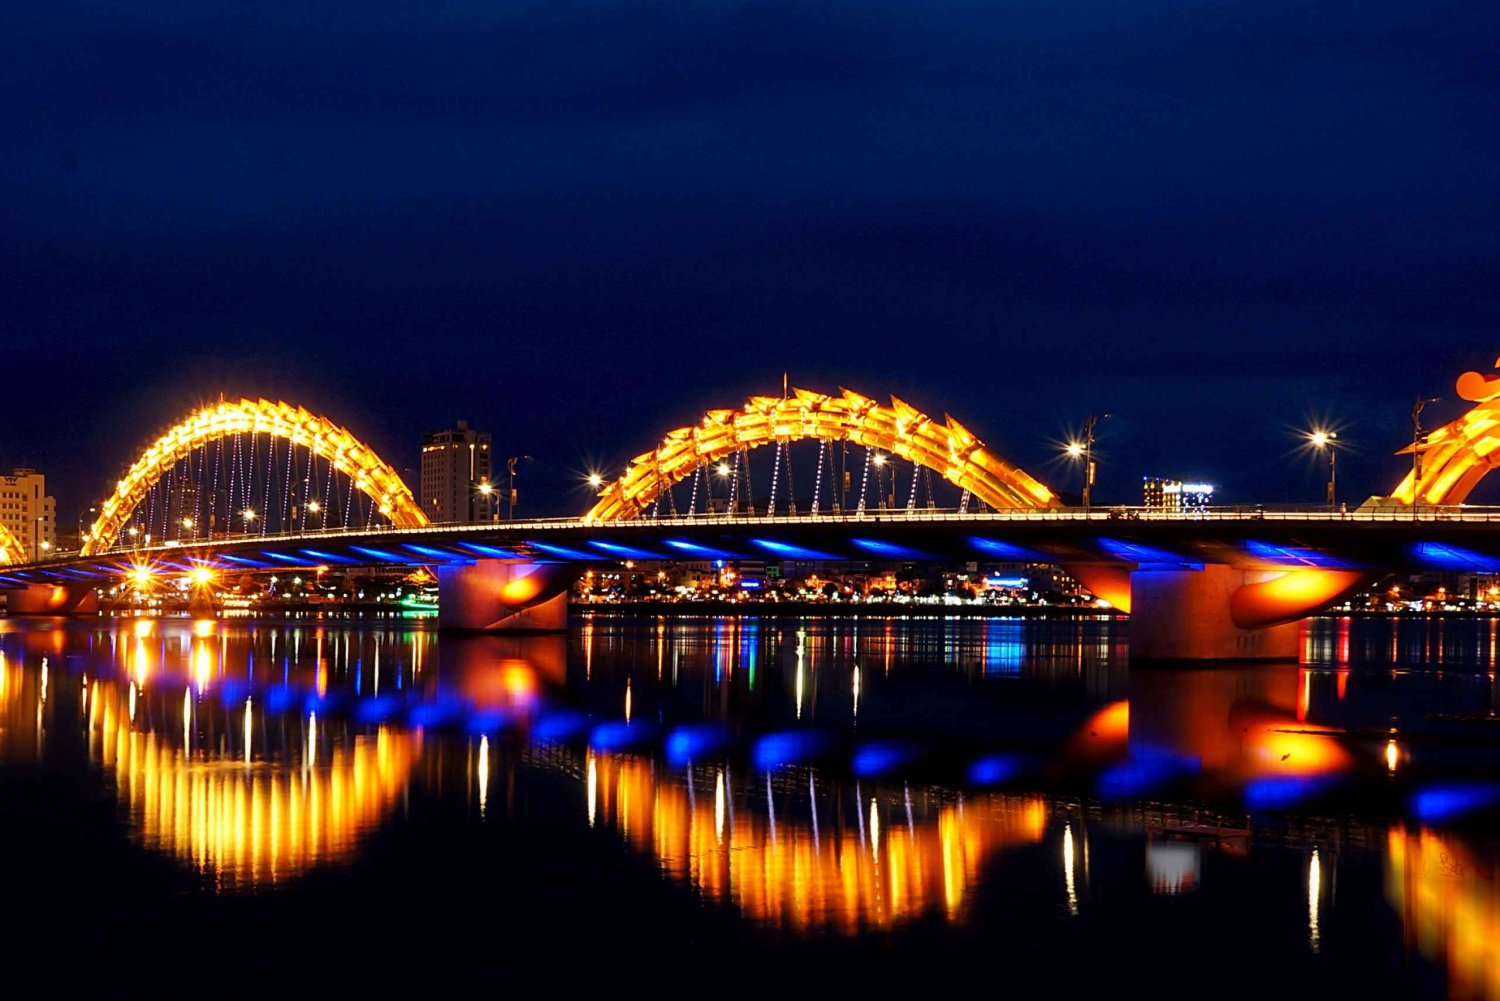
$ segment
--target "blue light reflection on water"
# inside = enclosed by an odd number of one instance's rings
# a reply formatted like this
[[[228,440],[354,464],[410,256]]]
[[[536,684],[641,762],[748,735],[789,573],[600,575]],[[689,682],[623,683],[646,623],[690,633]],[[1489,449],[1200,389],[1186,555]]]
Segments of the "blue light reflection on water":
[[[1219,719],[1223,733],[1207,751],[1233,750],[1236,707],[1252,701],[1295,721],[1305,674],[1295,666],[1202,671],[1164,678],[1146,699],[1119,659],[1118,625],[1105,620],[758,621],[669,619],[593,625],[591,674],[582,674],[576,631],[555,657],[543,643],[489,638],[457,643],[397,627],[218,625],[213,676],[192,709],[193,743],[181,766],[257,778],[285,758],[298,782],[349,760],[355,746],[384,747],[421,728],[422,761],[376,820],[394,826],[429,799],[482,795],[484,824],[506,824],[509,782],[537,828],[587,815],[610,836],[590,849],[641,853],[739,922],[775,921],[754,900],[820,900],[820,883],[778,884],[777,851],[814,868],[833,857],[874,889],[815,906],[782,933],[843,929],[840,907],[854,908],[853,928],[900,934],[898,898],[925,922],[985,927],[999,901],[1037,915],[1120,914],[1112,901],[1149,871],[1139,804],[1163,796],[1153,809],[1188,811],[1171,796],[1175,784],[1228,773],[1221,762],[1193,751],[1204,719]],[[107,708],[109,685],[142,676],[139,735],[165,742],[181,729],[182,688],[174,685],[192,653],[189,631],[160,630],[136,643],[125,624],[119,638],[96,646],[103,663],[53,654],[50,665],[53,689],[86,665]],[[1275,880],[1279,857],[1311,851],[1291,835],[1271,832],[1242,859],[1204,849],[1200,868],[1170,886],[1225,911],[1215,934],[1250,932],[1233,923],[1234,909],[1257,906],[1229,898],[1224,874],[1251,867],[1285,912],[1285,887],[1306,894],[1309,878]],[[1411,785],[1396,817],[1434,825],[1481,821],[1500,798],[1493,784],[1454,781]],[[1341,705],[1351,726],[1383,715],[1390,670],[1313,674],[1308,721],[1322,724]],[[1231,788],[1249,809],[1289,813],[1345,788],[1319,778],[1267,776]],[[1380,892],[1385,827],[1375,837],[1349,838],[1338,854],[1324,846],[1318,862],[1326,885],[1336,865],[1342,893],[1364,880]],[[1078,728],[1100,708],[1132,699],[1130,759],[1066,755],[1067,741],[1106,738]],[[1484,671],[1437,673],[1407,664],[1402,677],[1431,677],[1437,708],[1469,709]],[[8,673],[0,701],[36,692],[37,650],[0,631],[0,649],[28,674]],[[247,771],[239,756],[244,696],[253,701],[254,765]],[[509,701],[498,679],[523,672],[535,700]],[[1326,909],[1313,906],[1325,934],[1359,918]],[[619,719],[621,683],[628,676],[635,697],[631,724]],[[1351,647],[1387,637],[1383,625],[1356,626]],[[524,859],[530,866],[562,871],[571,860],[542,853]],[[1094,782],[1116,820],[1092,820]],[[1074,768],[1066,793],[1053,793],[1051,769]],[[850,712],[855,663],[862,666],[857,720]],[[549,806],[542,790],[550,782],[571,796]],[[1461,853],[1478,851],[1460,838],[1442,843]],[[372,695],[374,664],[382,664],[381,695]],[[362,852],[353,838],[337,850]]]

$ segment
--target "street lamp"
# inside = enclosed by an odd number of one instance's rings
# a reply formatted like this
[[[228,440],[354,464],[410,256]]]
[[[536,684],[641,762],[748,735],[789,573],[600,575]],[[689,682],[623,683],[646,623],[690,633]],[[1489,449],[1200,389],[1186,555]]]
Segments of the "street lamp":
[[[90,535],[85,531],[84,524],[86,520],[91,526],[95,519],[97,512],[97,506],[90,506],[86,512],[80,512],[78,519],[78,537],[80,550]]]
[[[519,461],[532,459],[528,454],[519,456],[512,456],[507,459],[507,474],[508,480],[507,484],[508,506],[507,521],[513,520],[515,507],[517,499],[517,492],[515,486],[516,466]]]
[[[599,489],[603,483],[603,476],[596,472],[588,474],[587,481],[589,486],[595,489]]]
[[[1065,446],[1064,453],[1074,461],[1081,460],[1083,464],[1083,477],[1082,504],[1086,514],[1091,508],[1091,490],[1096,478],[1096,465],[1092,457],[1092,448],[1095,436],[1095,429],[1099,420],[1111,417],[1109,413],[1095,415],[1091,414],[1086,418],[1082,440],[1072,440]]]
[[[721,481],[729,479],[731,469],[729,463],[721,461],[714,466],[714,473]],[[724,501],[724,512],[726,516],[735,513],[730,510],[730,491],[726,485]],[[712,511],[712,493],[710,488],[709,505],[709,510]]]
[[[886,508],[886,497],[884,475],[884,468],[888,459],[883,453],[877,453],[872,460],[876,469],[878,501],[878,508],[882,510]]]
[[[1421,425],[1421,414],[1427,403],[1438,402],[1439,398],[1416,398],[1411,416],[1413,427],[1412,455],[1413,459],[1412,488],[1412,497],[1413,519],[1417,517],[1417,509],[1420,502],[1420,493],[1419,488],[1421,479],[1422,457],[1421,447],[1426,441]]]
[[[194,529],[195,521],[191,518],[182,518],[181,523],[184,530],[191,531]],[[194,531],[193,538],[196,541],[196,534]]]
[[[482,503],[486,520],[493,520],[493,515],[490,509],[490,499],[494,490],[493,485],[486,479],[477,485],[477,491],[483,499]],[[471,508],[469,513],[471,521],[475,520],[475,514],[473,507],[474,498],[471,492],[470,499]]]
[[[1330,512],[1335,509],[1336,495],[1336,478],[1337,432],[1319,429],[1311,432],[1308,436],[1308,440],[1314,448],[1320,451],[1327,451],[1329,458],[1329,478],[1327,484],[1327,501]]]
[[[250,533],[252,525],[258,515],[254,509],[246,509],[241,512],[244,524],[244,529],[246,534]]]

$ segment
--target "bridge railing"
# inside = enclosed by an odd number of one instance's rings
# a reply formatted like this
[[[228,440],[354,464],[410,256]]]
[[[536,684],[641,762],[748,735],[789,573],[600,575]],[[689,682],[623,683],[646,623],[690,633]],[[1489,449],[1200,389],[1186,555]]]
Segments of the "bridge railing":
[[[586,526],[591,532],[629,532],[644,527],[689,528],[707,525],[738,526],[859,525],[924,522],[977,524],[1098,522],[1101,526],[1124,522],[1285,522],[1379,524],[1500,523],[1500,506],[1444,506],[1366,505],[1352,510],[1330,510],[1325,506],[1277,506],[1255,505],[1223,506],[1191,511],[1169,511],[1130,504],[1047,510],[962,512],[952,509],[919,508],[786,514],[703,513],[598,523]],[[478,523],[432,525],[420,528],[330,528],[279,534],[232,533],[208,539],[143,546],[123,544],[98,555],[118,558],[241,544],[273,546],[359,538],[458,538],[585,528],[578,516]],[[79,553],[54,550],[49,559],[26,565],[35,566],[76,561]]]

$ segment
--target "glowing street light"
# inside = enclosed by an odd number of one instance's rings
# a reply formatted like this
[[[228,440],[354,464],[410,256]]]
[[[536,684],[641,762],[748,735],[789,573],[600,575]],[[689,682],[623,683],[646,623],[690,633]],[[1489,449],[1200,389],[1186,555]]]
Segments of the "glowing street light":
[[[257,514],[255,510],[251,509],[246,509],[241,512],[247,531],[252,523],[256,520]]]
[[[321,510],[321,504],[316,500],[310,500],[306,506],[308,512],[316,514]]]
[[[1335,509],[1336,501],[1336,458],[1338,446],[1337,441],[1338,437],[1337,432],[1323,429],[1314,429],[1306,436],[1309,443],[1314,449],[1327,452],[1329,459],[1329,477],[1327,483],[1327,502],[1330,512]]]
[[[588,474],[587,481],[590,487],[597,489],[601,487],[603,483],[603,476],[597,472]]]
[[[1110,414],[1089,415],[1085,421],[1083,438],[1070,440],[1064,447],[1064,454],[1070,459],[1083,462],[1082,504],[1086,514],[1091,506],[1091,489],[1096,479],[1096,464],[1093,459],[1092,448],[1095,436],[1095,428],[1099,420],[1110,417]]]

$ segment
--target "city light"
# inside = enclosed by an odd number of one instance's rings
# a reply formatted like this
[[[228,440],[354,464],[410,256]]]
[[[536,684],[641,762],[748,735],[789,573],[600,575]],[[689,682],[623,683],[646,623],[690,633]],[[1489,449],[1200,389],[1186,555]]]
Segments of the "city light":
[[[484,482],[479,485],[478,489],[481,494],[487,497],[493,493],[493,487],[489,482]]]
[[[604,479],[602,475],[596,472],[588,474],[587,481],[590,486],[597,489],[602,486]]]
[[[873,458],[873,464],[878,467],[884,466],[888,458],[883,454],[876,454]]]
[[[247,509],[242,512],[242,516],[247,526],[255,520],[258,514],[252,509]]]
[[[309,500],[306,506],[307,512],[317,514],[321,509],[321,504],[316,500]]]
[[[1081,459],[1085,451],[1085,447],[1083,443],[1076,441],[1070,441],[1065,447],[1064,451],[1067,456],[1074,459]]]
[[[210,585],[214,579],[214,573],[209,567],[199,566],[193,568],[189,575],[190,582],[197,587],[204,587]]]
[[[192,518],[183,518],[181,522],[183,528],[190,530],[193,528],[194,522]]]

